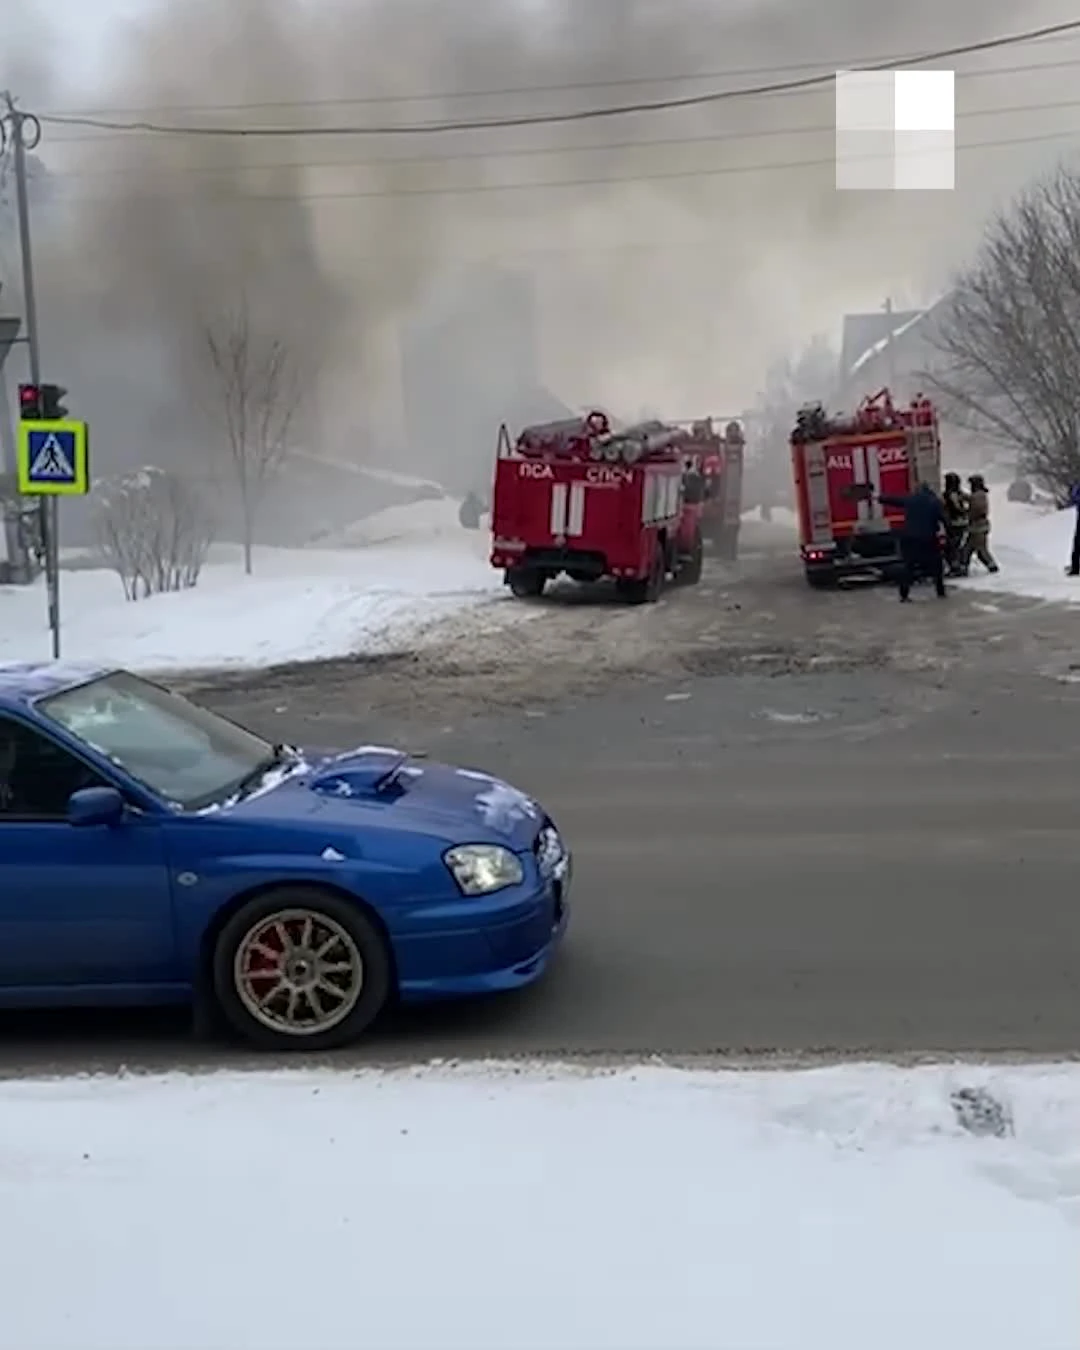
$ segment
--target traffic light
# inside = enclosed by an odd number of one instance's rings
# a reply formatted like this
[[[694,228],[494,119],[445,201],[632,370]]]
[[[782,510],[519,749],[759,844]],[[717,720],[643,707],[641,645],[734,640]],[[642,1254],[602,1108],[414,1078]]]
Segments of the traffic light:
[[[51,420],[62,421],[68,417],[68,410],[62,401],[68,392],[65,388],[52,384],[43,384],[40,389],[42,414],[44,420]]]
[[[68,410],[62,401],[68,392],[65,388],[52,384],[20,384],[18,388],[20,413],[21,420],[65,420],[68,416]]]
[[[18,389],[20,416],[21,420],[42,420],[42,390],[39,386],[32,384],[19,384]]]

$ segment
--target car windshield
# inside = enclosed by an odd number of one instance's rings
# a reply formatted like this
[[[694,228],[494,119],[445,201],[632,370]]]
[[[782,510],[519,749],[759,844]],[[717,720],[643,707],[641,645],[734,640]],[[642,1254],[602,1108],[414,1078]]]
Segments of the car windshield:
[[[283,757],[280,748],[229,721],[161,687],[127,673],[115,673],[37,701],[38,710],[109,759],[162,798],[187,810],[199,810],[234,794],[248,784],[252,784]]]

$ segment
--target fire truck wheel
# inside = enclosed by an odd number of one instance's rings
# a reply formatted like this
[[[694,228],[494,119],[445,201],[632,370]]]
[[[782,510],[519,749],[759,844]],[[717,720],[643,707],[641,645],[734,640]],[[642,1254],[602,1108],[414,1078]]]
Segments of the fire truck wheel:
[[[832,571],[807,567],[805,573],[807,582],[811,588],[821,590],[834,588],[836,584],[836,578]]]
[[[507,578],[512,594],[518,598],[536,598],[541,596],[545,588],[547,578],[543,573],[535,569],[524,567],[507,569]]]
[[[620,597],[635,605],[654,603],[660,598],[666,573],[663,545],[658,543],[656,549],[650,574],[645,578],[621,579],[617,584],[617,592]]]

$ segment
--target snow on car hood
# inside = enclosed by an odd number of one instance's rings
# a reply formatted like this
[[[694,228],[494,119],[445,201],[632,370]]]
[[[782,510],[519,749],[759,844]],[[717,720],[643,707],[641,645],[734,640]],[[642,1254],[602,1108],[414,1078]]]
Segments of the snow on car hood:
[[[390,810],[429,816],[455,823],[459,832],[490,835],[518,850],[529,850],[544,819],[543,809],[522,791],[486,773],[417,759],[403,751],[381,747],[362,747],[316,765],[308,786],[314,792],[337,803],[379,804]]]
[[[498,842],[520,851],[530,850],[545,818],[542,808],[523,792],[486,773],[429,761],[392,747],[364,746],[336,755],[305,753],[301,768],[232,808],[246,813],[296,817],[347,828],[381,825],[436,835],[451,842]]]

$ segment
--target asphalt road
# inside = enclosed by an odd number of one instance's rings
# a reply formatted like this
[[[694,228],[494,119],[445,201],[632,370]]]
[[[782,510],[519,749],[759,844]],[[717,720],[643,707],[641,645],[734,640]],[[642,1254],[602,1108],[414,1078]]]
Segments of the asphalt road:
[[[416,714],[412,745],[499,772],[540,796],[559,820],[577,854],[573,916],[565,950],[549,976],[531,991],[482,1003],[397,1014],[364,1045],[334,1062],[493,1055],[752,1054],[1070,1053],[1080,1051],[1080,689],[1069,667],[1075,619],[1062,611],[1022,606],[1009,613],[960,597],[943,628],[931,601],[901,611],[890,596],[853,601],[892,627],[899,649],[917,628],[929,654],[957,636],[964,660],[925,661],[923,671],[877,662],[860,669],[769,675],[650,675],[590,697],[529,710],[474,714],[439,727],[437,685]],[[195,1045],[172,1016],[123,1015],[0,1019],[0,1073],[247,1062],[234,1048]],[[222,685],[210,700],[296,742],[369,737],[363,680],[339,706],[318,698],[319,668],[312,668],[305,697],[283,705],[279,682]]]

